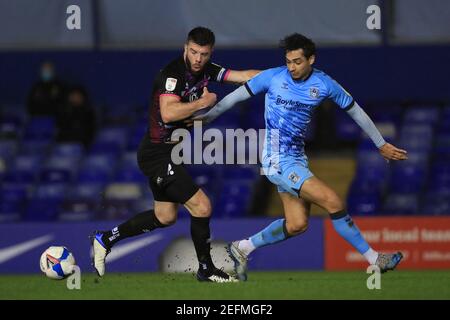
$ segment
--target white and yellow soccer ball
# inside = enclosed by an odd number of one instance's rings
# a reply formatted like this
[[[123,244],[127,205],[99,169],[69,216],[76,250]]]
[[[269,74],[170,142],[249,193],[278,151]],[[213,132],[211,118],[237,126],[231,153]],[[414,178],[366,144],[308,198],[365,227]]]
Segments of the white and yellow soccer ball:
[[[43,273],[49,278],[58,280],[63,279],[72,274],[76,263],[75,259],[73,255],[66,247],[62,246],[51,246],[42,253],[40,260],[40,267]]]

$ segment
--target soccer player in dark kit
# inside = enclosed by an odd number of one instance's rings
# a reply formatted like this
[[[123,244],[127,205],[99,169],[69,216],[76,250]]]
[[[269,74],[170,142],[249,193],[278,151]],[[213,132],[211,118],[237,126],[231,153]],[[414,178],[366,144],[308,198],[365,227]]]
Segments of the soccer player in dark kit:
[[[210,253],[210,228],[211,204],[207,196],[195,183],[183,165],[175,165],[171,159],[171,150],[178,141],[172,141],[171,136],[174,129],[186,127],[183,121],[202,109],[214,106],[216,102],[216,95],[208,91],[207,86],[210,81],[243,84],[260,71],[256,70],[237,71],[226,69],[210,61],[215,41],[214,33],[205,27],[196,27],[189,32],[184,48],[184,54],[164,67],[156,77],[153,87],[148,129],[140,144],[137,157],[140,169],[149,178],[149,184],[154,196],[154,209],[139,213],[130,219],[108,231],[96,231],[92,238],[94,268],[100,277],[105,274],[105,260],[115,243],[126,238],[136,236],[155,229],[167,227],[175,223],[179,204],[184,205],[191,214],[191,234],[199,264],[197,275],[198,281],[221,282],[238,281],[213,265]]]

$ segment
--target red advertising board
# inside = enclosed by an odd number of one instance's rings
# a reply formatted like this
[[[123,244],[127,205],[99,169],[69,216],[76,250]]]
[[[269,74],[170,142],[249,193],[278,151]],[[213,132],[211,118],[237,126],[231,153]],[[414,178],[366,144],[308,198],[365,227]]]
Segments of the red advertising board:
[[[400,269],[450,269],[450,217],[362,217],[353,219],[374,251],[387,252],[401,251],[405,257],[399,266]],[[336,233],[329,218],[325,223],[325,270],[340,270],[365,269],[368,265],[365,259],[355,249]]]

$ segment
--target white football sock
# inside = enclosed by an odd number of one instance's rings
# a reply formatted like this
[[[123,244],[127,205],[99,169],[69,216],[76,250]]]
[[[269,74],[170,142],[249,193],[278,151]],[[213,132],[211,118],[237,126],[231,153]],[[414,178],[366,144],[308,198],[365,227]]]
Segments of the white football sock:
[[[256,247],[255,247],[250,239],[245,239],[238,242],[238,249],[248,256],[250,253],[256,249]]]
[[[369,263],[370,265],[374,265],[375,264],[378,257],[378,252],[375,251],[371,248],[368,249],[363,255]]]

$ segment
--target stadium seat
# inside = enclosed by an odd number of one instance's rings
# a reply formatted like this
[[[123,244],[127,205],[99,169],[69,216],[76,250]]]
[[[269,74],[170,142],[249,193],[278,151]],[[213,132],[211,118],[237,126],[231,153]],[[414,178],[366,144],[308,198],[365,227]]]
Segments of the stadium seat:
[[[79,199],[100,201],[103,197],[104,184],[99,183],[85,182],[77,183],[74,186],[70,187],[70,191],[66,194],[66,199],[75,200],[81,200]]]
[[[389,186],[390,188],[390,192],[399,193],[416,193],[421,192],[423,188],[426,181],[426,173],[425,168],[412,164],[403,164],[399,163],[401,164],[396,164],[393,168]]]
[[[0,139],[18,139],[21,137],[22,133],[22,124],[18,118],[14,117],[4,117],[0,119]]]
[[[27,170],[8,170],[3,176],[3,184],[14,185],[32,185],[36,181],[36,177],[35,172]]]
[[[18,149],[17,143],[15,141],[7,140],[0,140],[0,158],[5,159],[5,160],[13,158],[16,154]]]
[[[341,110],[336,110],[335,114],[336,132],[336,136],[339,140],[344,141],[359,141],[361,134],[361,129],[355,121],[344,112]]]
[[[72,178],[73,177],[74,177],[78,171],[79,167],[79,163],[80,161],[79,159],[75,157],[65,156],[60,156],[52,155],[47,160],[44,167],[45,169],[64,170],[70,172]]]
[[[450,215],[450,199],[449,194],[445,195],[437,194],[431,191],[422,199],[421,205],[420,214],[429,215]]]
[[[244,181],[238,180],[227,180],[227,182],[223,184],[223,188],[221,189],[216,202],[214,204],[214,212],[220,213],[221,215],[225,217],[242,216],[246,215],[249,204],[251,197],[252,190],[251,185]]]
[[[36,188],[33,195],[33,199],[44,200],[50,200],[59,201],[63,199],[66,193],[67,185],[64,183],[56,183],[53,182],[49,183],[42,183],[36,186]]]
[[[133,129],[130,135],[127,145],[127,150],[130,151],[136,151],[138,148],[141,141],[147,130],[147,124],[146,122],[144,123],[138,123]]]
[[[413,124],[403,125],[400,131],[400,139],[420,139],[427,142],[432,143],[433,138],[434,134],[434,129],[432,125],[430,124],[425,124],[415,123]]]
[[[14,170],[27,171],[38,172],[40,169],[43,163],[42,158],[43,160],[43,155],[20,155],[16,157],[12,166]]]
[[[39,178],[39,182],[42,183],[68,183],[70,182],[72,178],[71,171],[70,171],[66,169],[43,169],[40,173]]]
[[[6,201],[0,198],[0,223],[17,222],[21,220],[22,219],[24,203],[23,202],[13,201]]]
[[[258,176],[259,170],[258,166],[246,166],[242,165],[242,166],[238,165],[232,166],[229,165],[224,167],[223,176],[225,180],[236,180],[240,181],[242,180],[251,181],[255,180]]]
[[[105,187],[105,198],[113,200],[136,200],[142,197],[142,190],[140,185],[135,183],[111,183]]]
[[[24,219],[30,221],[56,221],[57,217],[60,210],[60,201],[53,199],[33,199],[29,201],[26,209]]]
[[[30,193],[31,188],[24,185],[2,185],[0,188],[0,202],[3,203],[17,203],[22,204],[26,202],[28,197]]]
[[[109,199],[105,199],[102,203],[100,208],[98,209],[96,217],[99,219],[110,220],[125,220],[137,213],[133,211],[133,200],[119,200],[117,199],[113,200]]]
[[[93,155],[103,155],[115,157],[119,157],[122,151],[122,150],[121,146],[117,143],[113,142],[99,141],[100,142],[96,142],[91,146],[90,150],[90,154]]]
[[[97,202],[92,200],[81,200],[83,199],[75,200],[69,200],[67,199],[62,202],[61,207],[61,211],[59,214],[58,219],[61,221],[71,222],[78,221],[89,221],[95,218],[96,211],[98,208],[100,201]]]
[[[25,138],[20,146],[19,153],[22,155],[34,155],[38,154],[41,155],[45,155],[49,154],[51,148],[52,142],[51,140],[25,140]]]
[[[104,184],[108,183],[111,179],[111,175],[109,172],[108,168],[100,169],[101,168],[83,167],[85,168],[81,168],[76,179],[77,183],[87,183],[100,184]]]
[[[365,193],[357,194],[351,194],[348,196],[347,205],[349,213],[353,215],[372,215],[370,216],[376,215],[380,213],[379,211],[381,206],[380,195],[376,193],[371,193],[363,194]]]
[[[440,114],[439,108],[431,106],[425,106],[423,107],[410,107],[406,109],[403,120],[403,124],[411,124],[416,123],[423,124],[425,123],[430,124],[434,124],[438,122]]]
[[[419,202],[417,194],[400,194],[390,193],[384,203],[382,210],[383,214],[409,215],[413,215],[417,213],[419,208]]]
[[[31,118],[25,129],[24,138],[29,141],[31,140],[36,141],[49,141],[53,139],[56,131],[55,119],[52,117],[39,116],[41,117],[35,117]]]
[[[53,146],[52,155],[52,156],[57,157],[64,157],[64,158],[68,157],[76,159],[80,159],[84,154],[84,146],[80,143],[57,143]]]
[[[118,145],[120,149],[124,149],[127,143],[128,139],[128,131],[129,131],[127,127],[109,127],[105,128],[102,128],[97,134],[95,138],[95,143],[110,143]]]

